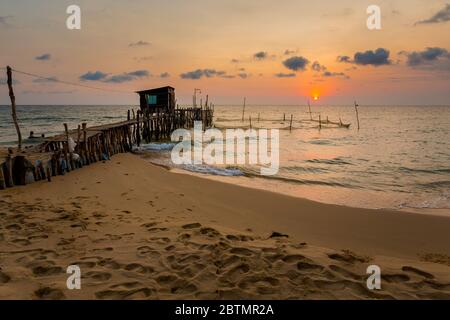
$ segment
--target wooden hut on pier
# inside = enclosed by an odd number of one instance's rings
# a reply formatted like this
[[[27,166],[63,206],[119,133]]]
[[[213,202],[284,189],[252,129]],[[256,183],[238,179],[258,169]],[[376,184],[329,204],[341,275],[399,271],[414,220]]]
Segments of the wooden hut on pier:
[[[163,113],[172,113],[175,109],[175,88],[168,86],[164,87],[146,90],[141,91],[137,91],[140,97],[140,106],[141,110],[144,114]]]

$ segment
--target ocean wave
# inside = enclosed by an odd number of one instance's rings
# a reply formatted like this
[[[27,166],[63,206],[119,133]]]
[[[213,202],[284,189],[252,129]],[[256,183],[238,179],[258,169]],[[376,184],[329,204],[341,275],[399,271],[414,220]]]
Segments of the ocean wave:
[[[203,165],[184,165],[181,167],[185,170],[197,173],[214,175],[219,176],[243,176],[245,175],[243,171],[242,171],[238,168],[220,168],[211,166]]]
[[[423,188],[428,188],[437,189],[446,188],[450,188],[450,181],[446,180],[442,180],[444,181],[437,181],[426,183],[422,183],[418,185],[422,187]]]
[[[324,181],[320,180],[302,179],[297,179],[280,176],[274,175],[276,176],[266,176],[244,170],[245,176],[257,177],[265,179],[274,180],[287,183],[303,185],[317,185],[322,186],[341,187],[354,189],[359,187],[349,184],[341,182],[331,181],[333,180]]]
[[[146,144],[143,144],[138,147],[137,146],[133,147],[133,152],[137,152],[154,151],[168,151],[172,150],[175,145],[175,143],[150,143]]]
[[[428,169],[420,169],[404,167],[400,167],[399,170],[403,172],[410,173],[416,173],[435,174],[450,173],[450,168],[446,168]]]
[[[341,165],[354,165],[350,162],[346,161],[341,158],[337,157],[338,158],[328,159],[311,159],[305,161],[308,163],[323,164],[332,165],[336,165],[334,164]]]

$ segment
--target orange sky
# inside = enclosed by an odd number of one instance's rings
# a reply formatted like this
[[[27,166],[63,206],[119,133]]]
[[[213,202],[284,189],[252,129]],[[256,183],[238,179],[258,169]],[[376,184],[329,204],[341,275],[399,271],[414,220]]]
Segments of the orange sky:
[[[69,31],[65,26],[67,6],[73,1],[33,1],[18,0],[0,2],[1,65],[9,64],[19,70],[86,85],[123,91],[131,93],[109,93],[64,85],[54,81],[33,82],[33,78],[17,75],[16,93],[19,104],[137,104],[137,97],[132,92],[139,89],[168,85],[176,86],[179,103],[191,103],[193,88],[201,88],[203,93],[208,93],[217,104],[240,104],[244,95],[253,104],[303,104],[315,94],[320,95],[319,104],[350,104],[355,98],[362,104],[450,104],[450,52],[449,22],[431,20],[436,13],[450,11],[445,1],[432,0],[340,1],[257,0],[187,1],[178,0],[166,1],[78,1],[82,11],[82,29]],[[366,28],[366,7],[371,4],[379,4],[382,14],[382,30],[371,31]],[[0,104],[9,103],[6,89],[0,93]],[[390,53],[384,61],[380,59],[379,47]],[[348,62],[337,62],[337,56],[348,56]],[[300,59],[308,60],[303,66]],[[415,24],[426,19],[427,23]]]

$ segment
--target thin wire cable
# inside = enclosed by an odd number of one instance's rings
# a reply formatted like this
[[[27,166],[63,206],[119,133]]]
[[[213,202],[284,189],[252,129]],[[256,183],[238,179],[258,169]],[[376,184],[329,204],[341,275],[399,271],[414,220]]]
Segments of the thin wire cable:
[[[51,77],[47,77],[35,74],[22,71],[14,69],[11,70],[17,73],[22,74],[40,79],[63,84],[81,87],[90,89],[94,90],[107,91],[105,92],[125,93],[129,94],[133,93],[134,94],[136,92],[125,91],[113,89],[102,88],[84,85],[66,81],[61,80]],[[4,69],[6,68],[1,68]]]

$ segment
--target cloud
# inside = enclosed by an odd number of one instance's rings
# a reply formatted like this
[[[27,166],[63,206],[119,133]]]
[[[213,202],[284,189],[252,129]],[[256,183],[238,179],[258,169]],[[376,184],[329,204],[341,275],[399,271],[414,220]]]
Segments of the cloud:
[[[57,77],[51,76],[53,77],[43,78],[39,78],[32,81],[35,83],[52,83],[57,82],[59,81]]]
[[[247,79],[249,76],[250,75],[244,72],[242,72],[238,74],[238,78],[239,77],[242,79]]]
[[[296,51],[295,50],[291,50],[287,49],[284,51],[284,55],[290,55],[296,53]]]
[[[312,64],[311,69],[317,72],[321,72],[323,77],[343,77],[347,79],[349,79],[349,76],[342,72],[335,72],[329,71],[327,67],[323,65],[322,65],[318,62],[316,61]]]
[[[407,64],[412,67],[431,63],[441,58],[450,58],[450,54],[447,49],[436,47],[433,48],[429,47],[423,51],[403,52],[400,53],[406,55],[408,60],[407,59]]]
[[[299,56],[295,56],[288,59],[283,62],[284,66],[290,70],[295,71],[305,70],[306,66],[309,64],[309,60],[306,59],[306,58]]]
[[[232,59],[231,62],[232,63],[240,63],[240,60],[236,59]]]
[[[409,67],[438,71],[450,71],[450,53],[447,49],[443,48],[435,47],[429,47],[422,51],[415,51],[409,52],[403,51],[398,53],[407,56],[407,64]]]
[[[77,91],[50,91],[46,93],[49,94],[71,94]]]
[[[327,70],[328,69],[324,66],[320,64],[316,61],[312,64],[311,69],[317,72],[319,72]]]
[[[132,43],[129,44],[129,47],[136,47],[149,46],[152,44],[150,43],[149,42],[140,40],[141,41],[139,41]]]
[[[450,4],[446,4],[444,8],[439,11],[430,18],[425,20],[423,20],[416,22],[416,26],[418,24],[429,24],[440,23],[450,21]]]
[[[342,56],[338,56],[337,59],[338,62],[349,63],[353,62],[352,61],[350,57],[349,56],[345,56],[346,55]]]
[[[147,61],[151,60],[152,59],[154,58],[151,56],[144,56],[142,57],[134,57],[133,59],[138,62]]]
[[[9,20],[13,17],[11,16],[0,16],[0,26],[9,27],[10,25]]]
[[[146,70],[135,70],[137,71],[128,72],[116,75],[109,76],[109,74],[99,71],[93,72],[89,72],[79,77],[83,81],[100,81],[110,83],[120,83],[132,81],[140,78],[149,77],[150,73]]]
[[[263,60],[267,58],[268,58],[268,53],[263,51],[261,51],[256,53],[255,53],[253,57],[255,58],[253,59],[259,60]]]
[[[325,77],[343,77],[347,79],[351,78],[344,73],[342,72],[337,72],[325,71],[322,75]]]
[[[92,72],[88,72],[80,76],[80,80],[85,81],[99,81],[104,79],[109,75],[100,71]]]
[[[7,85],[7,79],[5,78],[0,78],[0,85]],[[12,82],[13,86],[14,85],[22,83],[18,80],[13,79]]]
[[[296,77],[296,74],[294,73],[279,73],[275,74],[275,77],[282,78],[291,78]]]
[[[354,63],[360,65],[370,65],[377,66],[388,65],[392,63],[389,59],[390,52],[388,50],[381,48],[379,48],[374,51],[370,50],[368,50],[364,52],[359,52],[355,53],[354,58]]]
[[[170,77],[170,74],[168,72],[165,72],[161,73],[159,77],[162,78],[166,78]]]
[[[39,56],[35,57],[35,60],[46,61],[51,59],[51,54],[47,53],[46,53],[44,54],[43,54]]]
[[[115,75],[111,76],[104,80],[105,82],[112,83],[122,83],[131,81],[135,80],[139,78],[147,77],[151,76],[149,72],[145,70],[136,70],[138,71],[129,72],[117,75]]]
[[[216,77],[228,78],[232,78],[235,77],[231,75],[227,75],[225,71],[218,71],[214,69],[198,69],[196,70],[180,74],[181,79],[186,79],[197,80],[202,78],[203,77],[209,78]]]

